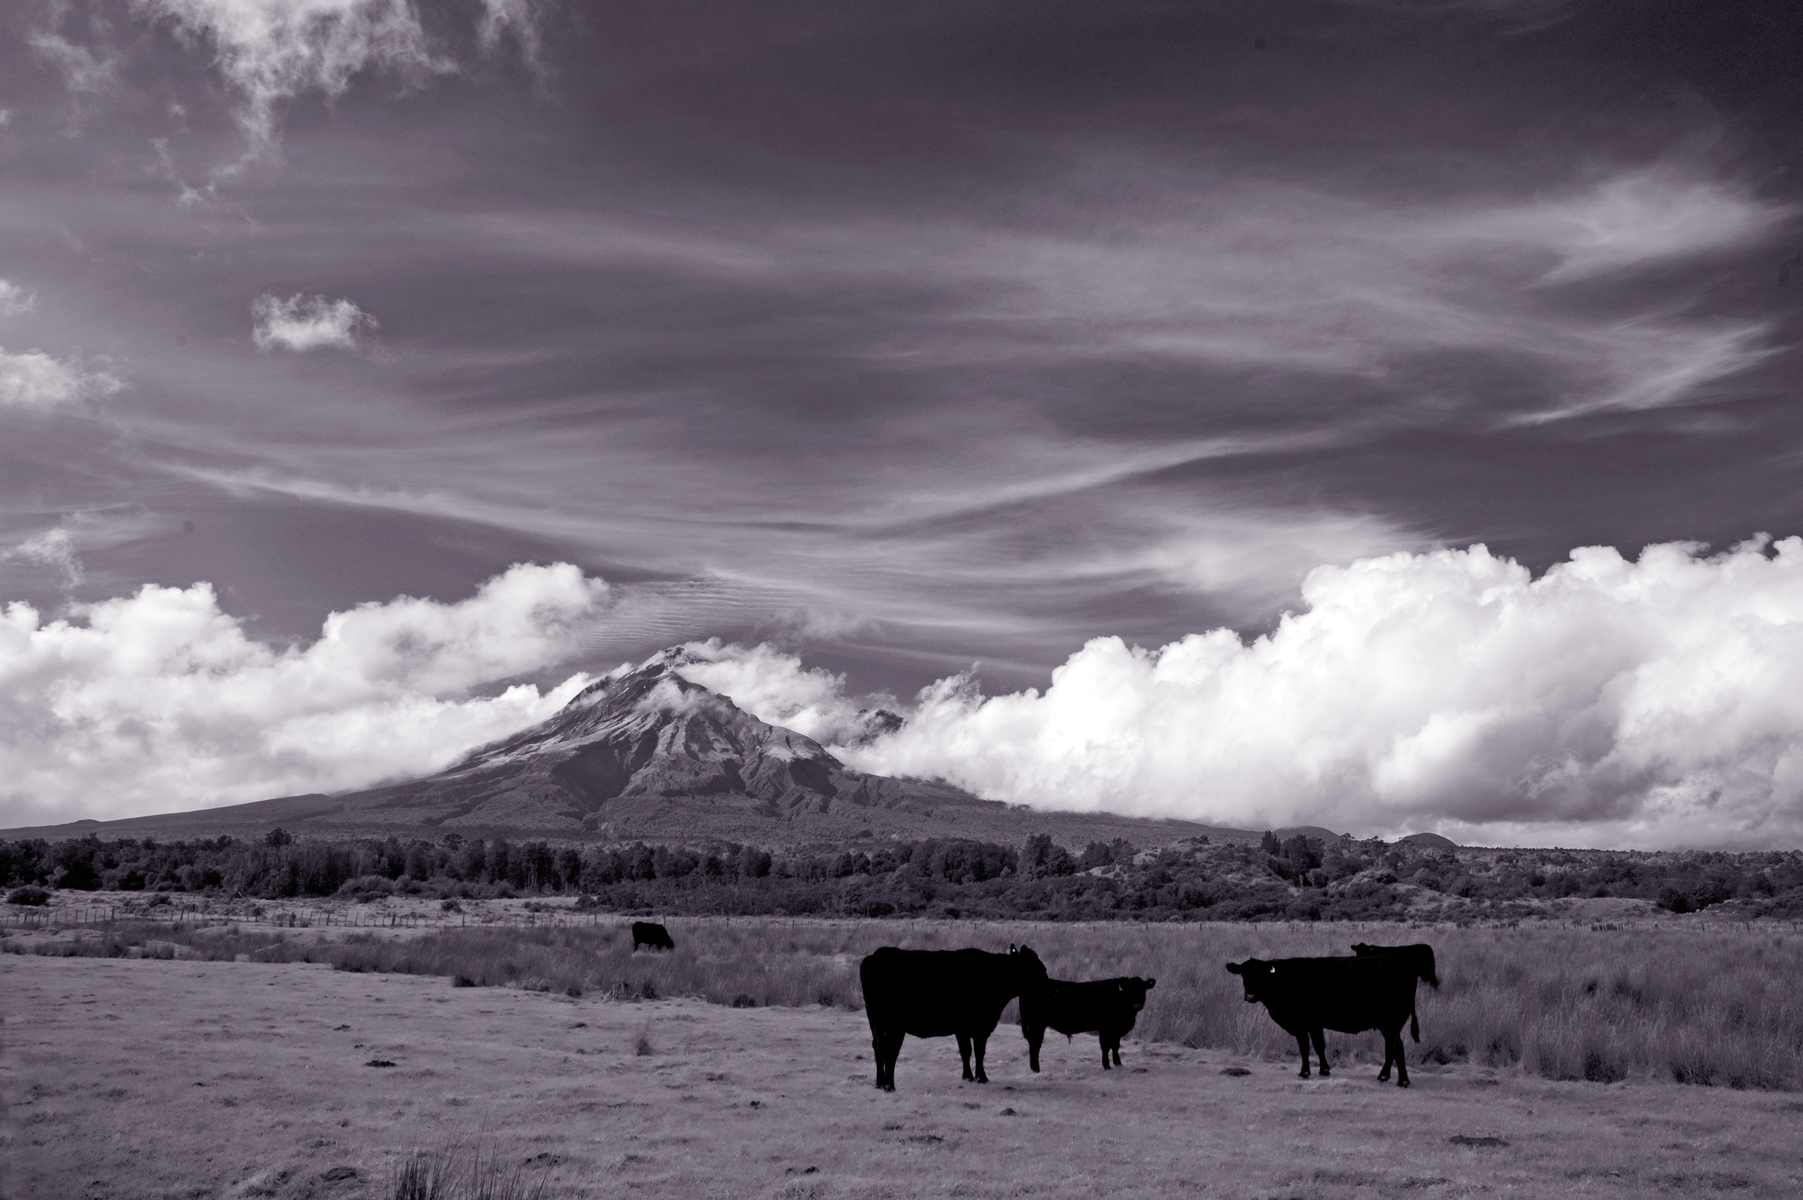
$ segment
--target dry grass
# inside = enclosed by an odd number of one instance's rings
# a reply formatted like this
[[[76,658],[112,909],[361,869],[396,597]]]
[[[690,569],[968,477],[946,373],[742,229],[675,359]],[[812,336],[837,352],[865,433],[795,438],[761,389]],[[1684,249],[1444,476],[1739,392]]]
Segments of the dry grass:
[[[1239,984],[1222,966],[1239,959],[1347,953],[1350,942],[1372,939],[1365,925],[1107,924],[669,919],[675,951],[634,953],[627,928],[470,928],[405,937],[358,934],[326,942],[301,934],[245,932],[226,927],[200,931],[118,930],[80,944],[82,954],[158,953],[178,944],[186,957],[329,962],[341,970],[445,976],[457,984],[637,1000],[687,996],[738,1007],[863,1007],[856,966],[863,955],[884,944],[927,949],[974,945],[1001,951],[1012,941],[1033,944],[1054,977],[1077,979],[1139,974],[1159,980],[1136,1029],[1142,1038],[1275,1060],[1294,1056],[1294,1043],[1257,1006],[1244,1004]],[[1408,930],[1436,946],[1444,986],[1418,993],[1423,1042],[1409,1047],[1412,1061],[1512,1067],[1555,1080],[1661,1079],[1693,1084],[1779,1090],[1803,1089],[1803,934],[1734,928],[1604,930],[1527,927]],[[1329,1034],[1330,1058],[1377,1064],[1380,1038]]]
[[[480,1140],[450,1143],[431,1150],[419,1150],[402,1162],[392,1173],[387,1200],[543,1200],[547,1196],[548,1172],[542,1171],[530,1177],[522,1164],[506,1169],[496,1151]]]

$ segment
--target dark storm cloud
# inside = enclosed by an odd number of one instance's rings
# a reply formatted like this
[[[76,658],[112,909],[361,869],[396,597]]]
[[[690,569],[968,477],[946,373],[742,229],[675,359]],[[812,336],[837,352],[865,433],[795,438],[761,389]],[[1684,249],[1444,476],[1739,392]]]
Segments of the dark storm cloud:
[[[1798,245],[1796,14],[1785,7],[1666,4],[1641,15],[1585,3],[1278,3],[1259,5],[606,5],[316,0],[314,27],[284,26],[260,0],[32,5],[7,14],[0,44],[0,278],[36,303],[0,321],[0,397],[11,469],[0,489],[6,597],[55,606],[206,579],[260,637],[313,638],[326,612],[406,593],[456,603],[513,561],[567,559],[616,583],[605,621],[572,634],[573,652],[614,659],[714,632],[805,645],[903,691],[978,656],[1008,683],[1035,682],[1087,638],[1108,633],[1152,646],[1219,625],[1265,629],[1314,566],[1483,539],[1538,570],[1582,544],[1740,538],[1795,530],[1796,353],[1803,289],[1778,269]]]

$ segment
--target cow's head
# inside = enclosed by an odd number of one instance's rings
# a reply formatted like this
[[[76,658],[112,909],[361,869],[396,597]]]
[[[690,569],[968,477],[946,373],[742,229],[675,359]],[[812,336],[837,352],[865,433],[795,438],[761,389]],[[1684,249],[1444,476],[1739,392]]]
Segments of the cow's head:
[[[1253,958],[1241,963],[1226,963],[1227,972],[1240,976],[1244,989],[1244,1000],[1249,1003],[1257,1003],[1264,995],[1268,987],[1276,981],[1277,964]]]
[[[1144,979],[1137,977],[1127,977],[1116,980],[1120,997],[1134,1013],[1142,1010],[1146,1001],[1146,994],[1156,983],[1156,979]]]
[[[1024,944],[1017,947],[1011,943],[1009,953],[1011,962],[1020,971],[1022,985],[1042,983],[1048,978],[1047,969],[1034,951]]]

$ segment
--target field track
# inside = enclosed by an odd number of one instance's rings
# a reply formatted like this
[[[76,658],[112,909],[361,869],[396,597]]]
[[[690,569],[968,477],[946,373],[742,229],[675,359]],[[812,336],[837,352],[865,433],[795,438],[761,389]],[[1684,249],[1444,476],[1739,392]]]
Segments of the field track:
[[[548,1171],[553,1194],[587,1197],[1095,1196],[1352,1197],[1406,1196],[1796,1196],[1803,1188],[1802,1103],[1794,1095],[1643,1083],[1557,1083],[1469,1064],[1415,1067],[1409,1091],[1377,1084],[1368,1063],[1346,1063],[1331,1081],[1297,1081],[1292,1064],[1129,1040],[1124,1071],[1100,1072],[1093,1038],[1047,1041],[1045,1073],[1030,1075],[1017,1028],[1004,1026],[991,1044],[990,1085],[961,1084],[950,1040],[906,1043],[893,1096],[875,1091],[863,1015],[832,1007],[739,1009],[684,1000],[633,1003],[495,988],[453,988],[442,978],[336,972],[321,965],[8,956],[0,958],[9,1154],[6,1198],[382,1197],[393,1166],[412,1150],[483,1137],[503,1158]]]

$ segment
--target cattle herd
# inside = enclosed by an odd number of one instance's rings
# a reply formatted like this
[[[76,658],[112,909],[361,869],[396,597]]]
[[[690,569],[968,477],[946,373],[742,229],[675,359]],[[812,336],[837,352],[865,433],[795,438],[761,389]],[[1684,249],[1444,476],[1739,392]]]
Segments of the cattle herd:
[[[987,1082],[984,1066],[985,1047],[1007,1003],[1018,997],[1031,1070],[1038,1072],[1041,1043],[1047,1028],[1068,1035],[1091,1031],[1099,1035],[1104,1069],[1120,1064],[1119,1040],[1131,1030],[1156,980],[1128,977],[1078,982],[1051,979],[1039,957],[1024,944],[1001,954],[974,949],[929,952],[882,947],[861,961],[860,975],[876,1065],[876,1087],[894,1091],[896,1062],[905,1037],[956,1037],[965,1080]],[[1418,979],[1439,987],[1433,952],[1426,944],[1395,947],[1360,945],[1352,957],[1297,958],[1225,964],[1228,971],[1241,978],[1247,1003],[1263,1003],[1272,1019],[1299,1042],[1302,1078],[1309,1077],[1311,1039],[1322,1076],[1330,1075],[1324,1044],[1325,1029],[1354,1033],[1375,1029],[1383,1035],[1386,1057],[1378,1079],[1386,1081],[1394,1063],[1399,1087],[1409,1085],[1401,1031],[1406,1023],[1419,1043],[1414,996]]]
[[[878,1088],[893,1092],[895,1066],[905,1037],[955,1037],[966,1081],[988,1082],[984,1064],[987,1042],[1008,1002],[1017,999],[1032,1072],[1040,1071],[1039,1056],[1045,1032],[1098,1033],[1104,1070],[1121,1065],[1120,1041],[1133,1027],[1156,980],[1129,976],[1089,981],[1054,980],[1031,948],[1011,945],[1006,955],[978,950],[922,951],[883,946],[861,960],[860,979],[871,1033]],[[1354,956],[1249,960],[1224,966],[1242,981],[1246,1003],[1262,1003],[1271,1019],[1298,1041],[1302,1078],[1309,1078],[1311,1041],[1322,1077],[1331,1075],[1324,1044],[1325,1030],[1353,1033],[1376,1030],[1384,1037],[1385,1061],[1377,1079],[1387,1081],[1394,1064],[1399,1087],[1409,1083],[1401,1029],[1408,1024],[1413,1041],[1420,1042],[1415,1000],[1418,980],[1439,988],[1435,956],[1429,944],[1401,946],[1353,945]],[[635,921],[632,926],[634,948],[674,950],[673,940],[663,924]]]

